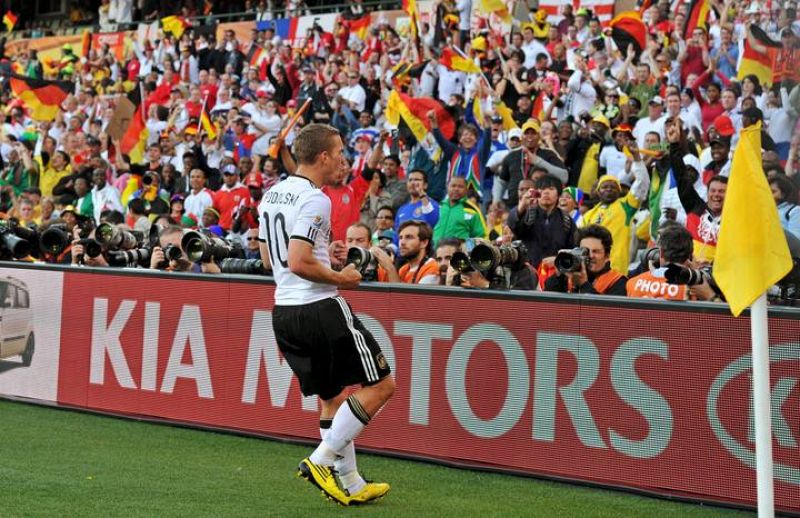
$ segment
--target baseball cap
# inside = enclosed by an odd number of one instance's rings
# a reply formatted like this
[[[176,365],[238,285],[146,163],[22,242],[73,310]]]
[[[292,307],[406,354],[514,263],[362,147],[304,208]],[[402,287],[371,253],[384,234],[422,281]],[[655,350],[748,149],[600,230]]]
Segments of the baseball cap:
[[[377,240],[386,239],[393,241],[394,241],[396,237],[396,233],[391,229],[386,229],[379,232],[378,233],[376,237]]]
[[[203,214],[210,214],[218,218],[220,217],[220,215],[219,211],[218,211],[212,207],[207,207],[203,212]]]
[[[648,103],[649,104],[653,104],[662,105],[663,107],[664,102],[663,98],[661,96],[657,95],[650,99]]]
[[[491,122],[494,123],[502,123],[503,121],[503,120],[502,116],[496,115],[491,118]]]
[[[265,90],[261,89],[258,89],[256,93],[256,97],[261,98],[265,98],[269,97],[269,93]]]
[[[529,118],[523,125],[521,130],[523,134],[529,129],[534,129],[537,133],[540,132],[540,124],[538,119],[533,118]]]
[[[509,129],[508,136],[509,140],[514,138],[521,139],[522,135],[522,130],[518,128],[514,128],[510,130]]]
[[[731,143],[731,138],[729,137],[718,135],[711,139],[709,143],[710,145],[717,144],[730,147]]]
[[[729,116],[725,115],[719,115],[714,119],[713,124],[714,127],[721,136],[726,137],[730,137],[735,133],[735,129],[733,125],[732,121]]]
[[[236,166],[232,164],[229,164],[224,167],[223,168],[222,173],[225,174],[238,174],[238,170]]]

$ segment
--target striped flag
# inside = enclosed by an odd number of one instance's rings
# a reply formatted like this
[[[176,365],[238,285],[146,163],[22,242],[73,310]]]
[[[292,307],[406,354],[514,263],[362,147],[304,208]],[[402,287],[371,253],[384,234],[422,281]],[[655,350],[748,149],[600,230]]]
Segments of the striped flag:
[[[699,27],[707,30],[707,19],[709,14],[710,6],[709,0],[692,0],[689,5],[689,9],[687,13],[687,20],[684,33],[684,38],[689,40],[694,30]]]
[[[168,16],[161,19],[161,24],[165,33],[171,33],[174,37],[179,38],[181,37],[187,28],[191,27],[191,25],[184,17],[172,15],[174,16]]]
[[[371,26],[371,14],[367,13],[361,17],[350,21],[350,32],[363,41],[367,38],[370,26]]]
[[[12,74],[10,80],[10,85],[15,96],[21,100],[30,111],[31,118],[44,121],[51,121],[56,117],[62,102],[74,91],[75,83],[67,81],[53,81],[30,78]]]
[[[3,22],[8,32],[12,32],[17,22],[18,18],[13,12],[7,11],[3,18]]]
[[[461,71],[469,73],[481,73],[481,70],[475,62],[466,57],[462,56],[451,48],[446,46],[442,51],[438,62],[450,70]]]
[[[127,127],[120,141],[120,151],[124,154],[128,154],[132,163],[140,163],[144,160],[146,143],[149,133],[146,126],[144,116],[144,104],[142,101],[140,88],[138,85],[129,93],[120,99],[117,110],[123,109],[130,112],[133,107],[133,114],[130,118]]]
[[[633,46],[637,59],[646,47],[648,31],[638,12],[634,11],[626,11],[615,17],[609,24],[611,28],[611,36],[619,51],[626,54],[629,44]]]
[[[431,110],[436,111],[440,131],[448,139],[452,138],[455,132],[455,121],[440,102],[431,98],[412,98],[393,89],[390,95],[386,109],[386,117],[389,123],[399,127],[402,122],[406,124],[418,142],[422,142],[431,130],[430,123],[427,118],[427,112]]]
[[[213,122],[211,121],[205,108],[201,110],[200,123],[205,131],[208,137],[213,140],[217,138],[218,134],[217,129]]]
[[[739,65],[737,78],[742,81],[746,76],[752,74],[757,76],[761,85],[768,88],[773,83],[777,53],[781,47],[781,43],[771,40],[767,34],[760,28],[754,24],[749,27],[753,38],[766,48],[766,53],[762,53],[752,47],[749,40],[745,37],[743,51]]]

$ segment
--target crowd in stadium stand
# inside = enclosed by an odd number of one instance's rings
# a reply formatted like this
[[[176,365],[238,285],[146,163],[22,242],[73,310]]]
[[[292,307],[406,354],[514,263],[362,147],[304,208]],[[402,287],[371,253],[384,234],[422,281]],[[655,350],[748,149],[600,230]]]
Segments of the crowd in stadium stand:
[[[37,240],[52,226],[47,246],[14,249],[13,237],[1,243],[3,257],[53,263],[219,272],[223,256],[259,260],[258,203],[271,187],[296,171],[290,148],[298,129],[310,122],[330,123],[340,131],[347,149],[348,171],[340,185],[323,187],[332,202],[331,251],[333,264],[345,263],[351,246],[370,251],[375,281],[607,294],[682,300],[720,300],[710,276],[733,155],[743,128],[761,124],[762,162],[790,248],[800,236],[800,85],[800,27],[795,2],[736,0],[652,1],[603,25],[591,10],[564,5],[557,16],[542,8],[509,15],[502,2],[436,1],[422,14],[411,1],[403,3],[412,23],[391,23],[384,12],[369,12],[356,0],[329,31],[316,24],[292,41],[282,39],[272,21],[298,6],[246,1],[252,26],[250,40],[237,39],[235,31],[188,26],[179,15],[156,36],[143,41],[133,32],[121,60],[111,49],[64,45],[59,59],[40,60],[33,50],[5,56],[2,62],[0,210],[5,216],[1,235]],[[147,1],[138,12],[150,22],[170,14]],[[184,16],[212,13],[213,1],[182,8]],[[222,271],[268,271],[269,264],[239,263]],[[202,253],[186,255],[185,235],[190,228]],[[475,250],[482,246],[491,266],[479,268]],[[108,23],[108,0],[102,0],[98,23]],[[308,107],[288,133],[285,126],[308,101]],[[53,91],[64,93],[63,103],[53,108]],[[136,231],[132,242],[118,228]]]

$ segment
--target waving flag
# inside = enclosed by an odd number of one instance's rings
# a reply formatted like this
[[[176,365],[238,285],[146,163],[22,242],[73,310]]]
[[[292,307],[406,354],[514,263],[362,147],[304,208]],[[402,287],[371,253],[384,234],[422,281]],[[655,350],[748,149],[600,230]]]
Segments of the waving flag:
[[[176,16],[172,15],[161,19],[162,27],[165,33],[171,33],[174,37],[179,38],[181,37],[187,28],[191,27],[191,24],[184,18],[180,16]]]
[[[200,122],[208,137],[213,140],[217,138],[218,134],[216,126],[211,121],[205,108],[201,111]]]
[[[686,25],[684,33],[684,38],[689,40],[694,30],[699,27],[703,29],[707,29],[707,19],[709,14],[710,6],[709,0],[692,0],[689,5]]]
[[[609,25],[611,29],[611,36],[613,40],[620,52],[626,53],[629,45],[633,46],[636,58],[646,49],[648,30],[639,13],[635,11],[628,11],[622,13],[614,18]]]
[[[121,99],[117,109],[124,109],[129,113],[133,107],[133,114],[130,118],[127,127],[120,141],[120,151],[124,154],[128,154],[132,163],[141,163],[144,159],[144,154],[147,140],[149,133],[146,126],[144,116],[144,104],[141,98],[140,86],[138,86]]]
[[[452,138],[455,133],[455,120],[439,101],[431,98],[412,98],[393,89],[390,95],[386,109],[386,117],[389,123],[399,127],[402,121],[410,129],[417,141],[422,142],[431,130],[430,122],[427,118],[427,113],[432,110],[436,112],[440,130],[447,140]]]
[[[8,10],[3,17],[3,22],[8,32],[12,32],[17,22],[18,18],[15,14]]]
[[[371,14],[367,13],[361,17],[350,21],[350,32],[358,37],[362,41],[366,40],[371,24]]]
[[[74,83],[66,81],[53,81],[30,78],[12,74],[10,80],[10,85],[14,94],[24,103],[31,113],[31,118],[44,121],[52,121],[56,116],[60,108],[61,103],[74,91]]]
[[[494,14],[504,21],[506,23],[510,23],[512,19],[511,15],[506,4],[503,0],[480,0],[479,5],[480,11],[486,14]]]
[[[472,60],[459,54],[450,47],[446,47],[442,51],[438,62],[451,70],[457,71],[461,71],[469,73],[480,73],[481,71],[477,64]]]
[[[744,47],[738,71],[737,77],[740,81],[748,75],[752,74],[757,76],[761,85],[768,88],[772,85],[775,73],[777,53],[781,47],[781,43],[771,40],[767,34],[759,27],[754,24],[749,27],[753,38],[766,48],[766,52],[761,52],[752,46],[748,38],[744,39]]]

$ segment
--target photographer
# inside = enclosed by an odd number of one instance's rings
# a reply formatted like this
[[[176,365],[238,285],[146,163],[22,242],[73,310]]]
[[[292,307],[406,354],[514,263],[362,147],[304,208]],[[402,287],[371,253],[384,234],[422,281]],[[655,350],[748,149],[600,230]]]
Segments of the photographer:
[[[494,244],[487,240],[479,239],[471,240],[463,245],[458,241],[446,243],[445,239],[437,248],[437,261],[440,267],[441,284],[449,286],[459,286],[467,288],[535,291],[538,285],[538,276],[528,260],[524,245],[519,241],[511,241],[513,235],[506,233],[502,243]],[[442,264],[445,258],[448,258],[446,266]]]
[[[169,226],[160,231],[159,242],[160,246],[153,247],[150,262],[150,268],[159,270],[204,273],[221,273],[219,266],[212,260],[206,262],[196,263],[192,263],[181,248],[181,240],[183,236],[183,228],[178,226]],[[175,257],[168,260],[165,251],[174,250]],[[179,256],[177,251],[180,251]]]
[[[686,228],[676,222],[668,221],[660,227],[658,240],[659,254],[657,263],[651,262],[649,270],[629,279],[626,285],[628,297],[637,298],[657,298],[667,300],[689,300],[689,288],[684,285],[671,284],[665,279],[666,266],[672,264],[687,268],[692,268],[691,260],[693,253],[693,243],[692,236]]]
[[[544,291],[548,291],[572,293],[613,295],[625,296],[627,277],[611,269],[610,256],[613,241],[611,233],[606,228],[599,225],[590,225],[578,230],[577,237],[580,248],[573,250],[561,250],[556,258],[555,263],[558,273],[545,281]],[[580,256],[579,263],[568,272],[559,267],[562,253]]]
[[[370,246],[370,228],[362,223],[355,223],[347,227],[345,243],[347,249],[346,258],[351,256],[350,249],[356,248],[368,251],[371,256],[361,267],[362,275],[365,280],[371,280],[381,282],[401,282],[396,268],[394,264],[395,258],[390,249],[384,246]],[[331,263],[344,263],[343,258],[338,257]],[[376,239],[380,244],[385,241],[379,233]]]

